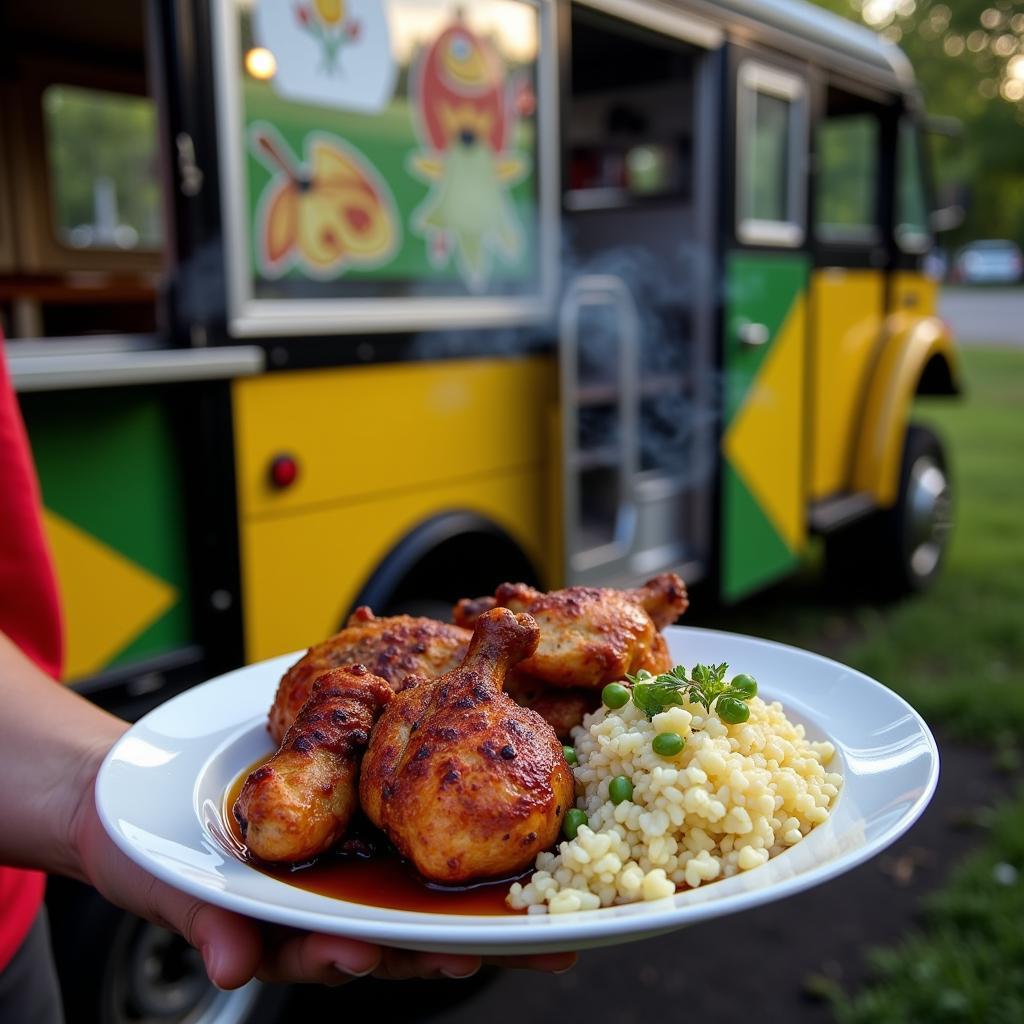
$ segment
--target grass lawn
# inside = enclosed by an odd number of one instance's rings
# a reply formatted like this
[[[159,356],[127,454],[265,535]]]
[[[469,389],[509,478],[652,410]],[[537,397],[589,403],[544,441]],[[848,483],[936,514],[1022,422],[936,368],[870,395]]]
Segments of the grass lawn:
[[[921,930],[894,949],[872,951],[870,958],[875,974],[871,986],[850,998],[839,996],[834,1003],[838,1024],[940,1024],[944,1022],[976,1022],[980,1024],[1018,1024],[1024,1017],[1024,795],[1002,809],[996,819],[987,844],[956,870],[945,888],[927,898]]]
[[[850,605],[826,596],[812,572],[736,609],[709,611],[700,617],[705,624],[763,635],[827,653],[867,672],[906,696],[942,734],[986,746],[1006,770],[1019,771],[1024,733],[1024,350],[969,349],[964,354],[968,394],[961,402],[921,402],[914,417],[936,428],[948,444],[957,498],[956,531],[943,577],[928,595],[886,606]],[[874,952],[875,980],[864,992],[836,999],[836,1015],[842,1024],[893,1024],[956,1021],[999,1022],[1024,1021],[1024,794],[1000,810],[986,845],[954,873],[945,889],[929,898],[922,930],[896,949]]]

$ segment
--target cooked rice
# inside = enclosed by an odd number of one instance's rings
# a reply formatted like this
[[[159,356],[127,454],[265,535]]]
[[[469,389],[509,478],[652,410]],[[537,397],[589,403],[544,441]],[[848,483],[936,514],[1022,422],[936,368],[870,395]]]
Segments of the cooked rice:
[[[561,913],[666,897],[685,887],[693,887],[757,867],[799,841],[826,819],[843,779],[826,768],[835,754],[832,743],[807,741],[803,726],[788,721],[780,704],[755,697],[748,701],[748,722],[731,726],[692,702],[660,713],[651,722],[631,701],[618,711],[601,707],[572,732],[579,764],[574,770],[577,787],[577,806],[587,813],[589,824],[580,827],[576,839],[561,842],[556,853],[540,853],[528,884],[514,883],[506,900],[510,907],[536,913]],[[683,751],[669,758],[655,754],[650,743],[662,732],[678,732],[686,741]],[[633,797],[615,806],[608,797],[609,781],[621,774],[633,782]]]

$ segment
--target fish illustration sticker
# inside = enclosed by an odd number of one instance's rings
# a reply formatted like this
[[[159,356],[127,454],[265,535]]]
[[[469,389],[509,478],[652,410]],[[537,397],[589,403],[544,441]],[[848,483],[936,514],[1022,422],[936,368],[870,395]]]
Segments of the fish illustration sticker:
[[[400,230],[392,193],[371,163],[348,142],[327,133],[313,132],[304,139],[304,162],[298,163],[278,133],[268,124],[254,124],[249,132],[252,154],[274,174],[258,201],[254,222],[258,269],[265,278],[278,278],[294,267],[310,278],[323,280],[341,277],[348,269],[371,269],[390,261],[400,242]]]
[[[381,112],[393,96],[398,70],[392,52],[386,4],[376,0],[257,0],[253,10],[252,22],[255,42],[273,52],[277,68],[270,82],[271,88],[287,99],[367,113]]]
[[[453,264],[469,290],[479,293],[487,289],[496,258],[512,264],[523,249],[523,230],[508,190],[526,175],[526,159],[509,149],[515,124],[508,98],[505,67],[493,47],[459,20],[445,28],[425,50],[414,72],[412,118],[423,149],[410,156],[409,172],[431,186],[427,196],[411,215],[411,229],[425,240],[430,263],[437,269]]]

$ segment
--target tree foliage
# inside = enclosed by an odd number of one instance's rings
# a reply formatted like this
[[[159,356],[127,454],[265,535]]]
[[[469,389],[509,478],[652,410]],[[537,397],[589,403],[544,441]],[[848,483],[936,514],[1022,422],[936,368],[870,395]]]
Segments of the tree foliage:
[[[978,237],[1012,237],[1024,243],[1024,3],[992,0],[817,0],[819,5],[872,28],[902,48],[914,66],[929,114],[954,117],[963,124],[963,137],[956,141],[935,139],[933,158],[935,175],[944,199],[962,185],[967,208],[967,221],[950,241]]]

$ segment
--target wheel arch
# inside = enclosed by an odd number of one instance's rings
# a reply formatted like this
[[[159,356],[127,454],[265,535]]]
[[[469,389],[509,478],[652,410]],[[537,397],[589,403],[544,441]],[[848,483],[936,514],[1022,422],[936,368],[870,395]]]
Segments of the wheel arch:
[[[910,407],[916,395],[955,395],[961,393],[959,361],[951,333],[945,323],[937,317],[918,318],[908,322],[895,316],[890,322],[886,337],[869,381],[860,432],[854,455],[853,490],[870,494],[881,507],[891,507],[897,499],[904,438],[910,418]]]
[[[423,599],[452,603],[459,598],[486,593],[505,580],[523,581],[532,585],[543,585],[543,578],[532,558],[509,532],[489,518],[469,510],[452,510],[437,514],[417,525],[400,539],[380,562],[360,589],[344,617],[361,605],[368,605],[376,612],[385,614],[404,601]]]

